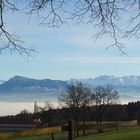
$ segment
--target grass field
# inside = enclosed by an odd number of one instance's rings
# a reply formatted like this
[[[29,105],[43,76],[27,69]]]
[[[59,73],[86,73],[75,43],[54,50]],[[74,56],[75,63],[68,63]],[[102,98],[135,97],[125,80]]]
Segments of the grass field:
[[[95,134],[86,136],[82,136],[78,138],[75,138],[75,140],[140,140],[140,127],[130,127],[132,128],[127,128],[121,129],[116,131],[116,130],[110,132],[106,132],[99,134]],[[41,136],[39,137],[35,137],[25,138],[11,139],[14,140],[51,140],[51,137],[49,136]],[[61,138],[65,138],[62,136],[66,134],[64,134],[59,133],[55,135],[56,139],[61,140]]]
[[[42,136],[30,137],[24,138],[26,137],[22,138],[18,138],[10,139],[11,140],[52,140],[51,135],[46,135],[48,136]],[[54,134],[54,136],[56,139],[57,140],[63,140],[67,135],[67,133],[63,132],[64,133],[60,133]]]
[[[75,140],[140,140],[140,127],[132,127],[130,128],[122,129],[117,131],[115,130],[116,131],[106,132],[101,134],[91,135],[83,137],[80,137]]]

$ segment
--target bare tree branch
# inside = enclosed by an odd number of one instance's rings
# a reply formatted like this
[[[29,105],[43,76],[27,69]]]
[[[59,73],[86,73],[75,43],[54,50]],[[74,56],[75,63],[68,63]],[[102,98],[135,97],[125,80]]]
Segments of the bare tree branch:
[[[99,39],[104,36],[109,36],[115,41],[107,48],[113,47],[117,47],[121,53],[122,54],[127,55],[125,51],[124,50],[124,45],[121,41],[121,38],[126,38],[134,36],[138,38],[140,38],[140,9],[139,11],[140,0],[84,0],[73,0],[69,1],[63,0],[28,0],[30,1],[25,0],[25,1],[18,2],[21,4],[23,2],[27,5],[26,9],[28,14],[31,15],[35,15],[39,21],[40,25],[51,27],[59,27],[68,22],[68,20],[73,20],[77,24],[88,24],[93,25],[94,31],[95,31],[94,36],[93,34],[94,39]],[[18,11],[21,8],[18,8],[16,0],[0,0],[0,19],[1,23],[0,27],[1,33],[1,40],[3,37],[7,38],[7,47],[4,46],[2,50],[5,48],[9,48],[13,50],[17,50],[14,48],[22,49],[21,53],[25,51],[26,49],[26,53],[34,50],[30,49],[23,48],[21,44],[22,44],[20,40],[16,38],[16,36],[8,32],[4,27],[5,25],[3,21],[3,11],[6,10]],[[129,20],[127,21],[125,26],[124,21],[125,20]]]
[[[10,52],[13,52],[14,51],[18,53],[22,56],[24,57],[29,56],[31,56],[31,52],[35,52],[36,51],[32,48],[27,48],[23,47],[23,41],[16,35],[8,32],[5,28],[4,18],[3,17],[5,8],[7,8],[14,11],[17,10],[18,10],[15,5],[15,4],[12,3],[8,0],[0,0],[0,37],[1,43],[0,52],[3,52],[1,51],[8,49],[6,50],[10,50]]]
[[[29,9],[28,12],[28,14],[33,15],[33,14],[37,14],[39,18],[40,22],[40,25],[46,25],[50,27],[60,27],[65,21],[62,20],[63,14],[63,8],[64,0],[33,0],[28,4],[27,9]]]

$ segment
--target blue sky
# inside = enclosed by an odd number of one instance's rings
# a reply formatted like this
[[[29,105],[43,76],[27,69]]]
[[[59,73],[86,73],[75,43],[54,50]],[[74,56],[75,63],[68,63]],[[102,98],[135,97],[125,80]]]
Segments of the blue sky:
[[[18,75],[25,76],[33,78],[42,79],[44,78],[59,79],[83,78],[92,78],[99,75],[112,75],[116,76],[131,75],[140,75],[140,49],[139,44],[140,40],[134,38],[126,40],[122,40],[126,47],[125,51],[128,53],[129,57],[125,56],[120,56],[120,51],[116,48],[111,48],[107,50],[106,49],[112,42],[112,40],[106,36],[95,42],[91,38],[95,30],[91,25],[78,25],[70,24],[70,26],[65,25],[60,28],[53,29],[46,26],[39,26],[35,19],[31,19],[28,23],[28,17],[25,15],[19,13],[15,14],[8,15],[6,19],[7,26],[10,31],[15,33],[21,37],[21,39],[25,41],[24,46],[27,47],[34,47],[38,53],[34,54],[34,58],[30,58],[29,60],[23,58],[19,55],[15,53],[3,52],[0,56],[0,79],[6,80],[13,76]]]

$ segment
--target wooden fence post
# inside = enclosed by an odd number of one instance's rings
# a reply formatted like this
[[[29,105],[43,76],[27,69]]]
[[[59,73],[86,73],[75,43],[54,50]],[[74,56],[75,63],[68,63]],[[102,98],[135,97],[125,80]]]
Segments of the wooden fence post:
[[[68,140],[74,140],[74,135],[73,134],[74,130],[72,129],[74,129],[73,122],[74,121],[70,120],[68,122]]]
[[[54,135],[54,133],[51,133],[51,136],[52,140],[55,140]]]
[[[83,135],[86,135],[85,128],[83,128]],[[85,126],[85,121],[83,121],[83,126]]]

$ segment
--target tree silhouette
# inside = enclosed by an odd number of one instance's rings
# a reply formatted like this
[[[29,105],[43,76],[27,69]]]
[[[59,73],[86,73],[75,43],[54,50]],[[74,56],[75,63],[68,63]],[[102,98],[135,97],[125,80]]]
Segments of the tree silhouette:
[[[78,127],[79,123],[80,113],[81,115],[80,109],[83,108],[83,109],[88,106],[89,106],[91,100],[90,97],[91,92],[89,88],[85,87],[82,83],[73,84],[72,82],[71,84],[68,88],[66,93],[61,94],[59,98],[60,102],[62,102],[63,103],[65,107],[69,108],[71,110],[72,118],[75,122],[76,126],[76,128]],[[77,128],[77,137],[78,135],[79,137],[79,132]]]
[[[103,117],[104,114],[107,109],[108,106],[114,104],[116,104],[118,100],[119,96],[118,97],[118,92],[111,87],[112,86],[106,85],[108,86],[96,86],[98,87],[94,88],[94,91],[91,98],[93,99],[93,109],[95,109],[96,119],[97,124],[101,123],[99,124],[101,124]]]

